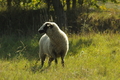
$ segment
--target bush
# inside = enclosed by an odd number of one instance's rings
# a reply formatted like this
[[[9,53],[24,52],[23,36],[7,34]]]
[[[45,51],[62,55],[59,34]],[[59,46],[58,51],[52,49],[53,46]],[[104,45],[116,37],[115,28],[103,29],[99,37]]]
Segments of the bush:
[[[98,31],[103,32],[107,30],[114,31],[112,32],[120,31],[120,22],[119,15],[114,14],[107,12],[92,12],[94,13],[90,13],[87,15],[85,13],[82,15],[78,16],[77,23],[78,21],[78,26],[82,24],[83,25],[79,28],[81,29],[88,32],[89,31],[96,31],[94,32]],[[87,16],[87,18],[85,17]]]

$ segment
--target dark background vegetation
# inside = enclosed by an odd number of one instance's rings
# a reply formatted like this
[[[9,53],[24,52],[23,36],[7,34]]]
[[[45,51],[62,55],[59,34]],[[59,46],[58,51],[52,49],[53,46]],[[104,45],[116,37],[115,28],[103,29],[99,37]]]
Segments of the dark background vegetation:
[[[108,30],[115,32],[120,30],[120,17],[119,13],[115,13],[111,11],[111,16],[107,17],[108,18],[103,18],[103,16],[99,17],[100,16],[96,17],[96,19],[94,15],[98,16],[96,15],[102,12],[104,16],[106,14],[107,14],[108,10],[102,10],[104,9],[104,6],[99,5],[99,3],[103,3],[104,4],[108,2],[112,2],[118,5],[119,1],[115,0],[1,0],[0,3],[0,35],[7,34],[5,35],[11,34],[15,34],[19,36],[27,35],[31,35],[37,33],[38,28],[46,21],[53,21],[57,23],[63,30],[67,30],[70,33],[79,33],[83,31],[88,32],[93,31],[97,32],[98,31],[102,32]],[[91,12],[92,14],[93,12],[97,12],[92,16],[90,16]],[[117,18],[113,15],[118,15],[118,17]],[[106,12],[104,15],[103,11],[104,12],[106,11]]]

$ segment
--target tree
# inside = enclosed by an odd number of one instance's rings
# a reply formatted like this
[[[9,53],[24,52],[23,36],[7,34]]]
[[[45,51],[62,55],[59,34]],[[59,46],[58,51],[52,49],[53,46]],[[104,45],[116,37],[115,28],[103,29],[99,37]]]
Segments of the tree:
[[[72,9],[75,9],[76,7],[76,0],[72,0]]]
[[[46,0],[47,6],[47,11],[49,11],[50,10],[51,0]]]
[[[7,9],[10,10],[11,8],[11,4],[12,0],[7,0]]]
[[[14,0],[16,8],[17,7],[21,6],[20,5],[20,0]]]
[[[67,7],[67,11],[71,10],[70,9],[70,0],[66,0]]]
[[[83,3],[84,0],[78,0],[78,2],[82,7]]]
[[[63,7],[60,1],[61,0],[52,0],[53,8],[54,6],[55,13],[57,17],[57,21],[60,27],[61,26],[62,27],[66,25],[65,14]]]

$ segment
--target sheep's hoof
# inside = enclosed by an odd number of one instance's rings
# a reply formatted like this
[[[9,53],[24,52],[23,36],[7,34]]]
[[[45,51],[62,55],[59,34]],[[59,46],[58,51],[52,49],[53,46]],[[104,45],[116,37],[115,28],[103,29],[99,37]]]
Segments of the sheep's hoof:
[[[64,63],[62,63],[62,67],[64,68]]]

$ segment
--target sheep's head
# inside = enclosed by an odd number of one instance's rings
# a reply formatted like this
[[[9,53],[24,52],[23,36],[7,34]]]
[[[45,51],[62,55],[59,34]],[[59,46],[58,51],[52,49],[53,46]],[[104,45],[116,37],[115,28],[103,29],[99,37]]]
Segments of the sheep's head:
[[[58,29],[59,29],[59,28],[56,23],[52,22],[45,22],[38,30],[39,33],[50,33]]]
[[[39,33],[46,33],[47,31],[48,30],[53,28],[53,26],[51,22],[45,22],[38,30]]]

